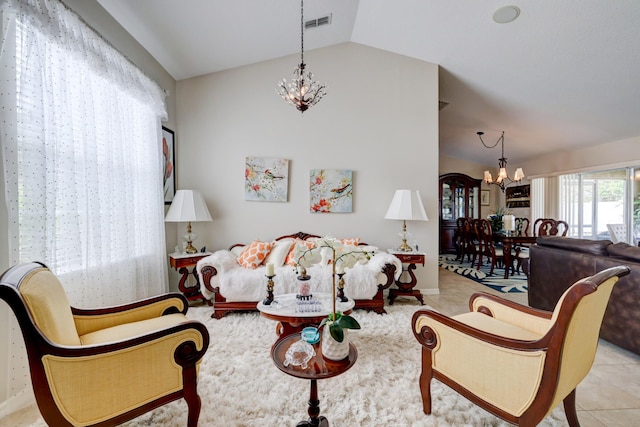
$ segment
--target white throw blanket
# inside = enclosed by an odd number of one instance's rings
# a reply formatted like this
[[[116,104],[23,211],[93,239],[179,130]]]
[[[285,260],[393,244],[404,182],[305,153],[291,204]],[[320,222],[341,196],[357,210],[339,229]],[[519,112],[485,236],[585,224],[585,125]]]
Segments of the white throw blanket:
[[[221,295],[228,301],[261,301],[266,295],[266,266],[261,266],[252,270],[240,266],[236,260],[236,256],[227,250],[220,250],[200,260],[197,265],[197,273],[202,285],[204,283],[201,270],[206,265],[212,266],[218,271],[211,281],[211,287],[219,287]],[[402,264],[399,259],[392,255],[384,252],[377,252],[366,264],[357,264],[352,268],[346,268],[344,277],[345,283],[345,296],[354,299],[372,299],[378,291],[378,284],[386,284],[386,276],[380,272],[386,263],[395,265],[395,279],[398,279],[402,271]],[[274,288],[274,294],[297,293],[299,285],[295,268],[289,265],[275,267]],[[311,277],[310,282],[311,292],[332,293],[331,282],[332,265],[315,265],[308,268],[307,272]],[[214,297],[213,293],[201,285],[201,292],[208,300]]]

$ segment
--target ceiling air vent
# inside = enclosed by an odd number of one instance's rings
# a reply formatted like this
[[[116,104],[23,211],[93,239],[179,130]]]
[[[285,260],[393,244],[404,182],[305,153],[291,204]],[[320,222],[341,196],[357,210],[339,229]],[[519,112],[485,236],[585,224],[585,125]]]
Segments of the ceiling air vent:
[[[332,19],[332,14],[329,14],[315,19],[309,20],[305,22],[304,27],[306,29],[311,29],[330,24]]]

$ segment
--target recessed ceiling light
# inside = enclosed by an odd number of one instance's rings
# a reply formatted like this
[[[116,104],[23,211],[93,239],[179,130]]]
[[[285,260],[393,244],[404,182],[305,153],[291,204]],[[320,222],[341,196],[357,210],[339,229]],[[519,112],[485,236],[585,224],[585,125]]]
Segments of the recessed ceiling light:
[[[493,20],[497,23],[509,23],[513,21],[518,17],[520,13],[520,9],[515,6],[511,5],[509,6],[505,6],[498,9],[494,12],[493,16]]]

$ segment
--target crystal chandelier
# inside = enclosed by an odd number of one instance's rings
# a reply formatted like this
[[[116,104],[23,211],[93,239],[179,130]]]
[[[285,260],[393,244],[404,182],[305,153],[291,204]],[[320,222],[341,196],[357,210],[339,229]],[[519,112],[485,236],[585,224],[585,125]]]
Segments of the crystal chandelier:
[[[513,180],[509,177],[506,169],[507,165],[507,159],[504,155],[504,130],[497,142],[493,145],[489,146],[483,141],[482,136],[485,133],[480,131],[477,133],[483,145],[487,148],[493,148],[500,143],[501,145],[501,156],[499,159],[499,170],[498,177],[494,183],[491,173],[487,170],[484,171],[484,181],[488,184],[494,184],[500,187],[503,192],[508,184],[521,181],[525,176],[522,168],[517,168],[514,175]]]
[[[326,93],[324,85],[319,82],[313,80],[313,75],[310,71],[305,74],[304,51],[304,20],[303,15],[304,5],[303,7],[304,0],[301,0],[301,61],[298,67],[293,71],[293,75],[289,83],[284,79],[278,83],[277,92],[287,103],[293,106],[302,113],[312,106],[318,103]]]

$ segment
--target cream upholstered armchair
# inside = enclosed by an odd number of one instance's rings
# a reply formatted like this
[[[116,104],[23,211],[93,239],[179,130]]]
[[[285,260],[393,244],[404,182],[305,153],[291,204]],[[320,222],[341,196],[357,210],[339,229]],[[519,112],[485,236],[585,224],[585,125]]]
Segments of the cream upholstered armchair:
[[[197,425],[201,404],[197,391],[197,367],[209,344],[208,331],[202,323],[188,320],[185,316],[188,306],[186,299],[180,294],[167,294],[132,303],[124,306],[87,310],[71,307],[59,279],[42,263],[27,263],[12,267],[0,277],[0,296],[12,309],[19,323],[25,342],[34,392],[40,412],[48,425],[61,426],[117,425],[171,401],[184,398],[188,407],[188,425],[193,427]]]
[[[429,310],[421,310],[415,313],[412,320],[413,332],[422,346],[422,372],[419,380],[425,414],[431,414],[431,379],[436,378],[486,410],[507,421],[522,426],[535,426],[563,400],[569,426],[579,427],[575,406],[575,391],[577,386],[588,373],[594,360],[601,322],[613,287],[620,277],[629,273],[628,267],[620,266],[608,269],[576,282],[563,295],[552,312],[537,310],[482,293],[474,294],[470,300],[470,312],[451,317]]]

